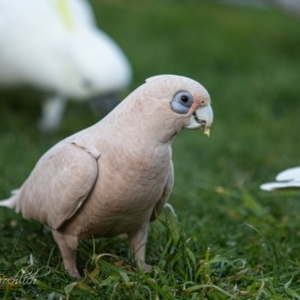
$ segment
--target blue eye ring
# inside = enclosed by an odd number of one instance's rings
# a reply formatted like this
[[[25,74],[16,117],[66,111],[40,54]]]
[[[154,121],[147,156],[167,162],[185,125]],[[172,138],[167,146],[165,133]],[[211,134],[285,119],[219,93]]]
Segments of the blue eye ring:
[[[171,102],[171,107],[173,111],[180,114],[184,114],[188,113],[189,109],[193,103],[194,101],[192,94],[187,91],[178,91],[174,96]]]

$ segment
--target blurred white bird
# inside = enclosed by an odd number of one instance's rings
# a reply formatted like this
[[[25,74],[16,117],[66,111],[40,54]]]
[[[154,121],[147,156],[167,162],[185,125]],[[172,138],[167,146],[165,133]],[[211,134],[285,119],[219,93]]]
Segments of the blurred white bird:
[[[300,187],[300,167],[295,167],[283,171],[279,173],[276,177],[276,182],[262,184],[260,187],[261,189],[266,191],[270,191],[278,189],[299,189]]]
[[[23,85],[33,87],[44,92],[48,95],[44,100],[42,108],[42,118],[39,124],[41,130],[47,131],[58,127],[61,122],[66,103],[66,98],[82,100],[99,95],[106,96],[124,89],[130,83],[132,74],[131,67],[125,55],[116,43],[103,32],[96,27],[92,10],[87,1],[81,0],[0,0],[0,88],[10,88]]]

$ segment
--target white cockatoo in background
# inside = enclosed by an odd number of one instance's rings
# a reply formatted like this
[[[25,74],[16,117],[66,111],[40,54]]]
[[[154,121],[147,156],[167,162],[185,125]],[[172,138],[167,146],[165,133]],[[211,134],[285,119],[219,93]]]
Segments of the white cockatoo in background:
[[[67,98],[85,100],[97,96],[102,96],[102,104],[99,98],[98,105],[110,110],[117,104],[114,97],[111,104],[106,96],[119,92],[128,86],[131,81],[132,73],[130,63],[118,45],[107,35],[97,27],[91,8],[86,0],[0,0],[0,88],[11,88],[19,86],[30,86],[45,93],[45,98],[42,107],[42,117],[39,124],[42,131],[49,131],[59,126],[64,112]]]
[[[172,190],[174,181],[171,144],[177,134],[184,128],[193,129],[204,127],[207,134],[214,118],[209,95],[204,87],[194,80],[185,77],[173,75],[160,75],[148,79],[144,84],[134,91],[104,118],[100,122],[61,141],[42,156],[26,181],[9,199],[0,202],[0,206],[13,208],[27,219],[31,218],[51,228],[54,238],[60,249],[66,270],[74,277],[80,276],[76,266],[75,251],[80,240],[93,237],[112,237],[126,232],[131,240],[131,248],[135,263],[139,262],[146,272],[152,269],[145,261],[145,253],[148,225],[162,209],[166,203]]]
[[[263,190],[267,191],[271,191],[279,189],[300,189],[300,167],[295,167],[283,171],[279,173],[276,177],[276,182],[262,184],[260,187]]]

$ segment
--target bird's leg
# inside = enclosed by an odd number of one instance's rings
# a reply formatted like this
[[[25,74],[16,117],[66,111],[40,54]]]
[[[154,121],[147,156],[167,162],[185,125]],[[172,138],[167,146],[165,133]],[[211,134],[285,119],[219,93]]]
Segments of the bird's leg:
[[[137,267],[141,265],[145,272],[151,272],[152,268],[151,266],[146,264],[145,259],[146,244],[147,240],[148,226],[149,224],[147,220],[138,230],[128,233],[129,239],[130,237],[131,247],[131,252],[134,259],[134,262]]]
[[[64,235],[59,232],[55,230],[52,230],[52,232],[54,239],[59,247],[63,260],[65,268],[71,276],[77,278],[77,279],[81,278],[81,277],[77,268],[76,263],[76,250],[73,249],[69,247],[65,239]]]
[[[62,96],[58,95],[53,95],[55,96],[50,96],[45,99],[42,105],[42,117],[39,121],[38,125],[40,130],[43,132],[48,132],[56,128],[60,125],[66,105],[66,101]]]

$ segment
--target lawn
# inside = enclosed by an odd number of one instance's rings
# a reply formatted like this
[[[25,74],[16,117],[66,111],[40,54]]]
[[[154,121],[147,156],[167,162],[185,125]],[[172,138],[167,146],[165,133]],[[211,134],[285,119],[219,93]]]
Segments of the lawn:
[[[133,270],[129,255],[127,239],[116,238],[83,241],[78,248],[78,263],[81,270],[85,270],[86,277],[77,282],[64,271],[60,255],[50,233],[36,222],[23,220],[21,216],[4,208],[0,208],[0,274],[3,282],[25,270],[36,274],[33,282],[5,285],[0,283],[0,298],[7,299],[250,299],[300,299],[300,201],[299,192],[268,193],[258,190],[261,183],[272,181],[277,173],[286,168],[299,165],[300,91],[300,21],[286,14],[272,9],[253,10],[248,8],[226,6],[210,1],[179,1],[161,0],[101,1],[93,0],[92,4],[100,27],[116,40],[128,56],[134,68],[134,80],[128,92],[136,88],[152,75],[170,73],[190,77],[202,83],[211,94],[215,119],[209,139],[200,131],[183,131],[175,140],[173,146],[173,158],[175,169],[175,185],[169,201],[177,212],[177,220],[168,210],[160,219],[151,225],[147,250],[147,259],[154,267],[154,273],[146,274]],[[21,185],[43,153],[61,139],[98,121],[101,117],[93,113],[87,103],[70,103],[61,129],[48,136],[41,135],[36,128],[36,121],[40,113],[39,95],[26,91],[1,92],[0,145],[0,199],[8,198],[9,192]]]

